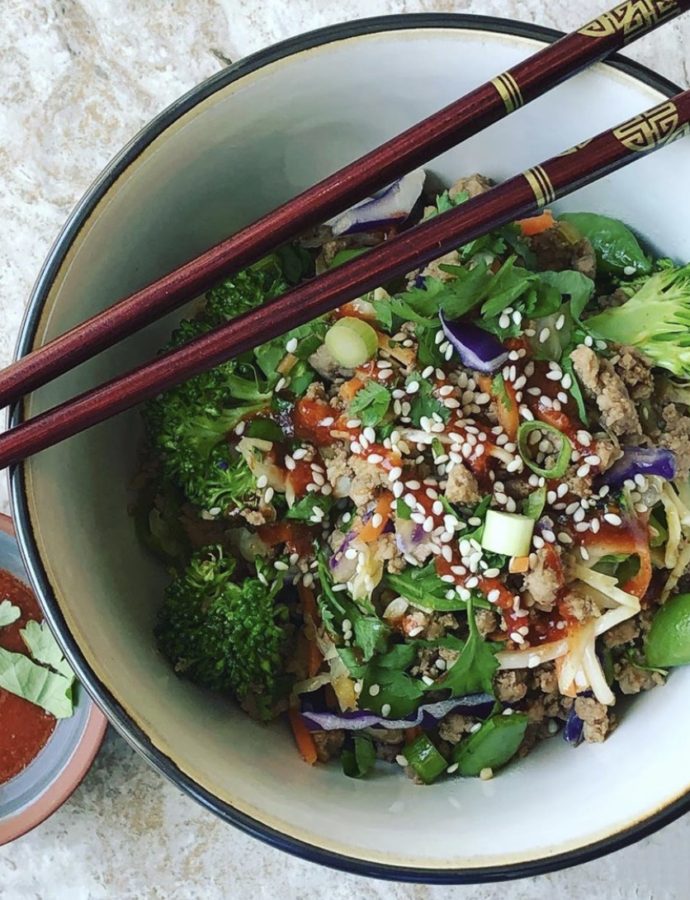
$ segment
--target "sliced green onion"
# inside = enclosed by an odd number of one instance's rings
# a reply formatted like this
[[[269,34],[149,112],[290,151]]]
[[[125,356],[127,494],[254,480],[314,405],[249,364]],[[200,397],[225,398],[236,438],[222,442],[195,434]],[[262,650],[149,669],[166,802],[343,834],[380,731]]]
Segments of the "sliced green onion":
[[[411,743],[404,748],[402,753],[424,783],[430,784],[447,768],[447,762],[431,741],[425,734],[421,734]]]
[[[539,421],[527,421],[520,424],[518,434],[518,448],[524,463],[535,473],[546,478],[560,478],[565,474],[572,454],[572,445],[568,437],[553,426]],[[560,448],[555,464],[549,469],[542,468],[536,464],[530,455],[529,450],[528,438],[531,433],[538,430],[560,440]]]
[[[485,721],[478,730],[463,740],[456,747],[453,754],[453,761],[458,764],[458,774],[465,776],[478,776],[484,768],[495,770],[503,766],[514,756],[523,740],[528,722],[527,714],[514,713],[510,715],[497,715]]]
[[[527,516],[514,513],[507,513],[494,510],[487,510],[483,534],[480,542],[483,549],[508,556],[523,557],[529,554],[535,520]]]
[[[378,340],[376,332],[373,327],[361,319],[353,317],[342,317],[328,331],[325,336],[325,344],[329,352],[338,363],[347,368],[351,368],[361,365],[374,355],[378,347]]]
[[[546,501],[546,497],[547,491],[544,485],[532,491],[524,500],[522,511],[525,516],[536,521],[541,517]]]

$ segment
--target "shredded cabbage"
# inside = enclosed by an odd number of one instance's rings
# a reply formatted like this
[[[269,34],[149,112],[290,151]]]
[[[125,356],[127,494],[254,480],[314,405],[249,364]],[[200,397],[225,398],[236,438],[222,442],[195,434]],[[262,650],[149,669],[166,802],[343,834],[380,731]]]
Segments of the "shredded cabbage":
[[[666,515],[668,538],[666,542],[664,554],[664,568],[673,569],[677,563],[679,554],[682,537],[681,520],[678,508],[675,501],[676,495],[671,486],[667,484],[664,487],[661,494],[661,499]]]

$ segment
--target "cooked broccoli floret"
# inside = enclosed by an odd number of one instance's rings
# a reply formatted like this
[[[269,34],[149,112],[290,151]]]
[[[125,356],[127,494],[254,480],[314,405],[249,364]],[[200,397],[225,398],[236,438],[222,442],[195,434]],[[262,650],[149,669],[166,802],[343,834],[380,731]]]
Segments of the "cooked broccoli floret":
[[[174,577],[166,591],[156,630],[159,647],[178,672],[198,684],[218,691],[232,693],[240,702],[244,701],[263,718],[268,718],[287,685],[284,666],[287,647],[288,606],[276,598],[283,585],[279,578],[267,586],[255,577],[244,579],[240,584],[233,581],[235,562],[216,547],[207,547],[195,554],[184,571]]]
[[[286,291],[288,287],[279,259],[274,254],[260,261],[253,266],[226,279],[220,284],[207,292],[203,309],[200,314],[200,318],[211,326],[219,325],[237,316],[254,308]]]
[[[621,284],[621,289],[629,293],[629,299],[620,306],[608,309],[586,320],[585,325],[594,336],[621,344],[634,346],[649,357],[656,365],[666,369],[678,376],[690,376],[690,264],[682,267],[665,268],[642,282],[637,279],[632,288]]]
[[[227,507],[232,500],[236,505],[253,485],[249,471],[240,458],[222,442],[243,418],[261,411],[270,404],[271,396],[267,383],[258,379],[252,366],[232,361],[200,374],[168,391],[146,404],[144,414],[150,445],[160,461],[163,475],[181,488],[190,501],[208,509],[212,506]],[[174,333],[169,346],[179,346],[207,330],[209,326],[200,320],[186,320]]]

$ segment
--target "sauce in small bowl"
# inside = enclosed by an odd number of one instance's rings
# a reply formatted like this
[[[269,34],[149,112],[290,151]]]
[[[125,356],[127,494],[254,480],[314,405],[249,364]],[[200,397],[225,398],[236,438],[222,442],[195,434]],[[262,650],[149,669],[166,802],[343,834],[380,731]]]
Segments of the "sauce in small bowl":
[[[17,775],[35,758],[51,736],[56,726],[56,719],[39,707],[5,690],[0,687],[0,786]],[[39,621],[43,618],[36,599],[28,587],[6,569],[0,569],[0,601],[8,600],[21,610],[21,617],[12,624],[0,628],[0,647],[12,652],[27,653],[20,632],[30,620]]]

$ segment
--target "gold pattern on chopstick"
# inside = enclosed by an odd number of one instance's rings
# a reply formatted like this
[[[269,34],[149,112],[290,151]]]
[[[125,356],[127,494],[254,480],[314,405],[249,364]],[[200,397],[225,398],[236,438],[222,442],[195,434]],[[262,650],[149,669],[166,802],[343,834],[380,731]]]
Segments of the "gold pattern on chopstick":
[[[556,193],[549,176],[542,166],[536,166],[529,169],[523,173],[534,193],[539,207],[541,207],[556,200]]]
[[[628,150],[642,152],[651,150],[661,145],[669,143],[690,133],[690,124],[686,122],[681,124],[678,109],[672,101],[666,101],[649,111],[634,117],[613,130],[613,134]]]
[[[564,151],[558,155],[563,156],[573,154],[581,150],[590,144],[593,139],[594,138],[590,138],[580,142],[572,147]]]
[[[503,100],[508,113],[512,112],[516,109],[524,105],[524,100],[519,85],[515,79],[508,71],[494,78],[491,82],[498,92]]]
[[[589,37],[598,38],[605,37],[618,33],[622,33],[625,43],[635,38],[641,33],[676,15],[679,11],[678,0],[628,0],[609,11],[604,13],[581,28],[579,33]]]

